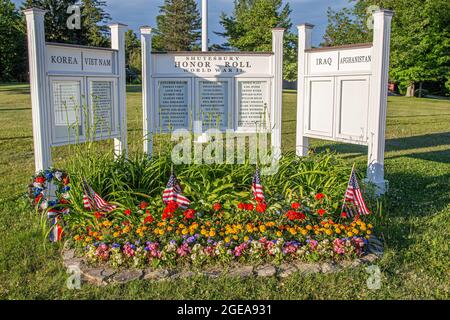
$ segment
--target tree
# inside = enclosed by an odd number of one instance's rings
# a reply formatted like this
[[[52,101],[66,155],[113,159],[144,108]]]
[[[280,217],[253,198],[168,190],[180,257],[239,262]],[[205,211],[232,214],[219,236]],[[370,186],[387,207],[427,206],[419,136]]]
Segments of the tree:
[[[336,12],[329,9],[327,30],[324,37],[324,45],[337,45],[371,41],[372,33],[366,23],[371,11],[367,9],[372,5],[391,9],[395,12],[392,24],[391,47],[391,63],[390,76],[392,80],[398,83],[401,88],[406,89],[406,96],[414,96],[417,83],[421,84],[428,81],[442,83],[450,92],[450,15],[450,2],[446,0],[360,0],[355,3],[353,7]]]
[[[199,48],[199,42],[201,35],[200,29],[201,27],[201,20],[197,5],[195,0],[164,0],[164,5],[160,6],[160,15],[157,16],[157,26],[153,40],[153,49],[160,51],[191,51]]]
[[[96,46],[109,46],[110,42],[107,36],[109,32],[109,29],[106,23],[111,20],[110,15],[104,11],[103,7],[106,5],[106,1],[96,0],[82,0],[80,4],[81,6],[81,28],[78,32],[80,43],[81,44]]]
[[[272,51],[272,29],[276,27],[281,27],[287,30],[284,41],[284,78],[288,80],[295,80],[297,72],[297,36],[293,34],[289,31],[292,26],[290,18],[291,9],[288,3],[284,5],[282,0],[236,0],[234,4],[233,15],[221,14],[221,24],[225,31],[221,33],[216,31],[216,34],[223,36],[227,39],[227,43],[223,44],[223,48],[231,48],[243,51]]]
[[[100,46],[107,46],[109,42],[106,36],[108,29],[105,23],[110,20],[110,16],[104,11],[105,1],[99,0],[25,0],[22,6],[23,8],[38,7],[48,10],[45,16],[45,28],[47,41],[56,42],[73,43],[85,45]],[[67,20],[71,14],[67,12],[68,7],[74,5],[79,5],[81,13],[81,30],[74,29],[72,30],[67,27]]]
[[[20,13],[16,9],[14,4],[9,0],[0,0],[0,81],[24,80],[25,69],[26,65],[25,61],[26,54],[22,54],[26,51],[25,44],[25,32]]]
[[[126,63],[127,75],[127,79],[129,83],[139,81],[141,72],[141,45],[139,40],[136,35],[132,30],[128,30],[125,34]]]

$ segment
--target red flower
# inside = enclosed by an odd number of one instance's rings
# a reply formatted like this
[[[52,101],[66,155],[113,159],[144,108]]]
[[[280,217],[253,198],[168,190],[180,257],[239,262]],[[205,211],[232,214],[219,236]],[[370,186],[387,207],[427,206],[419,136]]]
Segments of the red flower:
[[[104,215],[103,214],[99,212],[95,212],[94,215],[96,219],[99,219],[103,217]]]
[[[167,205],[164,211],[168,213],[173,213],[178,209],[179,205],[174,201],[170,201]]]
[[[299,209],[300,207],[300,203],[296,202],[295,202],[291,204],[291,208],[295,210]]]
[[[124,212],[125,215],[130,216],[131,214],[131,210],[130,209],[126,209]]]
[[[142,201],[139,206],[139,208],[143,210],[149,206],[149,204],[147,202],[143,201]]]
[[[220,203],[215,203],[213,204],[213,208],[216,212],[217,211],[221,210],[222,207]]]
[[[262,198],[256,197],[255,199],[257,203],[261,203],[265,200]]]
[[[254,205],[251,203],[249,203],[245,205],[245,209],[248,211],[253,211],[254,209]]]
[[[347,218],[347,213],[346,212],[342,212],[341,215],[342,218]]]
[[[36,177],[35,182],[38,183],[42,184],[46,181],[45,177],[39,176],[40,177]]]
[[[154,221],[154,220],[151,214],[149,214],[145,217],[144,222],[144,224],[151,223]]]
[[[324,198],[326,196],[324,194],[320,193],[319,193],[315,195],[315,199],[318,200],[320,200]]]
[[[60,204],[68,204],[69,203],[66,199],[62,198],[58,201],[60,201]]]
[[[326,210],[322,209],[320,209],[316,212],[321,216],[323,216],[326,212]]]
[[[164,211],[162,215],[162,220],[170,219],[173,218],[173,214],[168,212]]]
[[[245,204],[241,202],[241,203],[238,204],[238,208],[241,210],[245,210],[246,206]]]
[[[184,215],[186,219],[194,219],[195,215],[195,210],[191,209],[187,209],[189,210],[184,211],[183,215]]]
[[[122,224],[123,225],[125,226],[130,225],[130,221],[126,220],[128,221],[123,221]]]
[[[258,203],[256,207],[256,211],[260,213],[264,213],[266,211],[267,205],[265,203],[261,202],[262,203]]]
[[[289,220],[293,221],[298,220],[304,220],[306,217],[306,215],[300,212],[297,212],[293,210],[289,210],[286,214]]]

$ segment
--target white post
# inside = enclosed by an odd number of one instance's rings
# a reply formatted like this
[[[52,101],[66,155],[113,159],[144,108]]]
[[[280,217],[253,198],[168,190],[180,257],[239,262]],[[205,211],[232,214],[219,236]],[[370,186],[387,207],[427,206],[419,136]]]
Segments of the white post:
[[[298,26],[298,70],[297,93],[297,113],[296,136],[296,152],[297,156],[306,156],[308,153],[309,143],[309,139],[304,136],[305,96],[305,77],[307,65],[305,50],[312,48],[312,35],[313,25],[305,23]]]
[[[384,194],[388,188],[388,182],[384,178],[385,133],[389,71],[390,41],[391,23],[393,12],[388,10],[379,10],[373,14],[374,18],[373,52],[372,51],[373,60],[372,69],[371,102],[370,111],[369,138],[368,159],[367,180],[375,185],[376,189],[376,194]]]
[[[142,70],[142,90],[143,112],[143,129],[144,149],[144,153],[151,157],[153,149],[154,117],[151,101],[152,97],[151,91],[152,89],[151,73],[152,67],[151,63],[152,41],[152,28],[147,26],[140,27],[141,37]]]
[[[127,121],[126,98],[126,73],[125,50],[125,33],[128,25],[118,23],[110,24],[111,34],[111,48],[117,50],[118,50],[118,59],[117,69],[119,77],[118,81],[119,105],[120,136],[120,137],[114,140],[114,148],[116,157],[123,155],[127,156]]]
[[[209,49],[208,48],[208,0],[202,0],[202,51],[206,53]]]
[[[274,54],[273,57],[273,72],[274,76],[273,85],[273,102],[271,112],[271,127],[272,131],[271,138],[271,144],[274,154],[278,156],[281,155],[282,113],[283,78],[283,38],[285,29],[281,28],[274,28],[272,31],[272,50]]]
[[[46,75],[47,69],[46,46],[45,35],[44,18],[46,11],[38,8],[31,8],[23,11],[26,16],[29,63],[30,85],[32,109],[33,132],[34,144],[35,168],[36,172],[49,168],[52,164],[50,134],[49,129],[51,124],[48,107],[47,86]]]

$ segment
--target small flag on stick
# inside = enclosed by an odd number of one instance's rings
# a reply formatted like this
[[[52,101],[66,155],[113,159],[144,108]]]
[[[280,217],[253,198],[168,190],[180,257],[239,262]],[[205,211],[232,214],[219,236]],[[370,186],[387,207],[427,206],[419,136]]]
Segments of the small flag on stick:
[[[173,172],[173,169],[169,180],[163,193],[163,201],[167,204],[172,201],[176,202],[179,206],[179,207],[184,209],[188,207],[190,203],[189,199],[182,195],[182,189],[176,176]]]
[[[91,211],[95,211],[110,212],[117,208],[116,207],[116,206],[110,204],[100,197],[87,183],[85,179],[83,179],[83,202],[84,208]]]
[[[254,197],[257,200],[255,201],[261,202],[265,200],[265,196],[264,194],[262,184],[261,186],[260,172],[258,167],[256,167],[256,171],[252,181],[252,190]]]
[[[366,215],[371,214],[367,207],[364,201],[359,184],[357,179],[355,170],[354,166],[353,166],[348,185],[346,192],[345,191],[344,201],[342,209],[342,213],[345,213],[346,217],[353,217],[356,215]]]

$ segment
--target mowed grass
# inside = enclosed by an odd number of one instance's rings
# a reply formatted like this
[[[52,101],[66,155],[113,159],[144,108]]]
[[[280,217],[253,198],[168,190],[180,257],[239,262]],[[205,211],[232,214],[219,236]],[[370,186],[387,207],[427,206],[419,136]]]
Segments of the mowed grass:
[[[382,215],[377,217],[377,233],[383,236],[385,243],[385,256],[375,264],[381,269],[381,290],[368,290],[367,283],[370,275],[364,267],[335,274],[302,276],[297,274],[285,280],[273,279],[252,279],[242,280],[223,277],[215,280],[200,277],[192,279],[157,283],[137,281],[124,285],[116,285],[103,288],[85,285],[79,290],[69,290],[66,285],[67,274],[62,265],[60,257],[61,246],[48,243],[40,230],[38,217],[27,204],[24,192],[34,169],[32,128],[29,89],[27,85],[0,85],[0,299],[7,299],[449,299],[449,258],[450,148],[450,101],[396,97],[389,97],[386,150],[386,177],[390,182],[390,191],[385,200]],[[142,129],[140,86],[129,86],[128,91],[128,124],[130,148],[134,151],[140,149]],[[295,145],[296,92],[285,92],[283,115],[283,150],[293,150]],[[318,152],[328,149],[335,150],[351,164],[355,161],[359,168],[365,168],[368,148],[322,141],[312,141],[312,147]],[[54,165],[63,167],[69,153],[68,146],[53,149]]]

